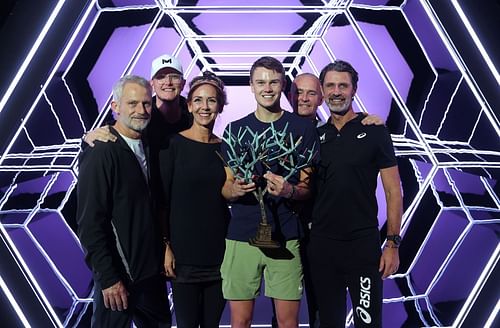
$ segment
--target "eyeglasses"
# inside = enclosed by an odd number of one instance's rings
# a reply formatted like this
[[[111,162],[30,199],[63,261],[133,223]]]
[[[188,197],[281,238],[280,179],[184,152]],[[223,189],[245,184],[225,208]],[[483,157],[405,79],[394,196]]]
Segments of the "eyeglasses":
[[[168,74],[160,74],[155,77],[156,80],[163,81],[167,81],[167,80],[173,83],[180,83],[182,80],[182,76],[179,74],[172,73]]]

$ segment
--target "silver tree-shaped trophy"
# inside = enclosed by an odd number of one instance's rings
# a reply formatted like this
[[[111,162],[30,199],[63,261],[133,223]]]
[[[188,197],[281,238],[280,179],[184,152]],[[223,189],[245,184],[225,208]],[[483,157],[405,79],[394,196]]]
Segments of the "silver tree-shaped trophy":
[[[231,170],[235,178],[243,180],[247,183],[256,182],[256,189],[253,193],[260,207],[261,219],[255,237],[248,240],[251,245],[262,248],[280,248],[280,243],[272,239],[272,227],[268,222],[266,213],[264,197],[267,191],[265,182],[262,176],[268,170],[277,165],[282,176],[287,180],[304,168],[309,167],[316,153],[314,143],[311,149],[300,150],[299,146],[302,142],[302,137],[293,135],[287,132],[288,122],[282,130],[277,130],[271,122],[271,126],[261,132],[255,132],[248,127],[240,127],[234,134],[230,123],[222,139],[227,145],[227,159],[225,163]]]

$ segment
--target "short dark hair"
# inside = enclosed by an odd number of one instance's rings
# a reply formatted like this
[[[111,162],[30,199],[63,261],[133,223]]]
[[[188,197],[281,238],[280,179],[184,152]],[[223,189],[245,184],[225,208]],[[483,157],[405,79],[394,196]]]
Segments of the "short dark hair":
[[[253,76],[255,69],[259,67],[263,67],[265,68],[282,74],[282,78],[284,82],[285,78],[285,71],[283,66],[281,62],[275,58],[273,57],[268,56],[264,56],[255,61],[252,66],[250,70],[250,81],[252,81]]]
[[[326,74],[331,71],[342,72],[346,72],[350,74],[353,87],[354,90],[357,90],[357,85],[359,78],[358,73],[351,64],[345,61],[341,60],[337,60],[325,66],[322,70],[319,77],[321,84],[322,85],[323,85]]]
[[[219,114],[223,109],[225,104],[227,104],[227,97],[224,82],[212,72],[208,71],[204,71],[202,76],[197,76],[193,78],[189,84],[190,88],[187,96],[187,100],[189,103],[192,99],[193,94],[196,89],[202,85],[207,84],[212,85],[216,90],[217,96],[217,100],[219,104]]]

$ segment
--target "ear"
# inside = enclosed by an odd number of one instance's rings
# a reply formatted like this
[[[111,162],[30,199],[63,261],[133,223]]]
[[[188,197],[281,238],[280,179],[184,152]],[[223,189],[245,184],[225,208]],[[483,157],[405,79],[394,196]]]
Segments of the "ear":
[[[115,114],[119,114],[119,105],[117,101],[113,100],[112,100],[111,104],[111,108],[112,110]]]
[[[324,97],[322,91],[321,94],[319,98],[318,97],[318,101],[317,106],[321,106],[324,101]]]
[[[190,101],[187,102],[188,111],[191,113],[193,112],[192,106],[192,102]]]

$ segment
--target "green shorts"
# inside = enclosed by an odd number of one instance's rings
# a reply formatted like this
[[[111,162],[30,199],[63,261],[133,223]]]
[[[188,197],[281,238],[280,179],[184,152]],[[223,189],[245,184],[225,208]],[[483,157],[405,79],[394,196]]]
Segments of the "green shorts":
[[[303,274],[299,251],[299,240],[290,240],[286,242],[287,256],[283,259],[272,258],[265,255],[261,249],[250,245],[246,242],[231,240],[226,240],[226,248],[223,262],[221,268],[221,274],[223,279],[222,286],[224,298],[228,300],[249,300],[254,299],[259,295],[262,273],[264,273],[265,285],[265,296],[281,300],[300,300],[302,295],[303,288],[302,283]]]

